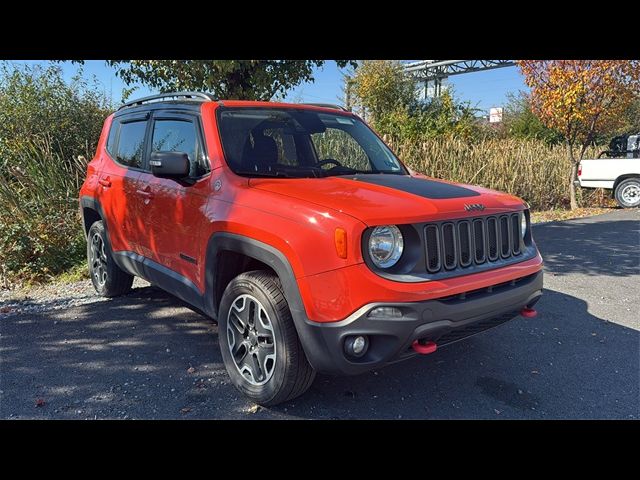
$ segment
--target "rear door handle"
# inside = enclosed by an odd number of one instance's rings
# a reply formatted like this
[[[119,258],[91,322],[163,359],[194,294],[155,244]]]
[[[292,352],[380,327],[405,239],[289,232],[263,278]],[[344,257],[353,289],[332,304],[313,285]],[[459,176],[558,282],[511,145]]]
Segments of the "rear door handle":
[[[98,183],[104,187],[107,188],[111,187],[112,184],[110,180],[110,177],[105,177],[98,180]]]
[[[149,204],[149,203],[153,197],[150,186],[147,186],[143,189],[138,189],[137,188],[136,193],[143,197],[144,197],[144,203],[145,205]]]

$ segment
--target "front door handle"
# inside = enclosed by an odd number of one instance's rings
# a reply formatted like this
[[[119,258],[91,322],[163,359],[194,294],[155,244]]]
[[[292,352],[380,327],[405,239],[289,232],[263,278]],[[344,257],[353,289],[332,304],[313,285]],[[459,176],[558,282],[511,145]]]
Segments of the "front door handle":
[[[111,186],[112,184],[110,180],[110,177],[107,176],[107,177],[100,178],[98,181],[99,184],[106,188],[112,187]]]

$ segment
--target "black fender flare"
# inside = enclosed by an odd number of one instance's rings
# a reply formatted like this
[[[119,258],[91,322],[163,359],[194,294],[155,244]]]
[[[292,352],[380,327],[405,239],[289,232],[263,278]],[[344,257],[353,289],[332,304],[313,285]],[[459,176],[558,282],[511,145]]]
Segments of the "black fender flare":
[[[281,251],[268,244],[245,236],[227,232],[216,232],[210,238],[207,244],[205,267],[205,282],[204,311],[214,319],[218,319],[218,307],[215,296],[217,264],[219,260],[219,254],[224,251],[229,251],[245,255],[255,259],[269,266],[279,277],[299,338],[308,360],[314,368],[318,368],[320,360],[328,358],[329,352],[323,339],[313,333],[312,323],[307,316],[294,272],[288,259]]]
[[[206,249],[205,274],[205,311],[217,319],[217,308],[215,294],[217,290],[216,275],[221,252],[228,251],[238,253],[255,259],[271,267],[279,277],[292,313],[295,317],[294,311],[299,312],[306,316],[303,304],[293,270],[287,258],[281,251],[266,243],[241,235],[228,232],[216,232],[209,239]]]
[[[83,227],[85,226],[84,219],[84,209],[86,208],[91,209],[97,212],[102,219],[104,223],[106,223],[104,213],[99,201],[93,197],[87,196],[82,196],[79,201],[80,209],[80,213],[82,221]],[[106,231],[106,224],[105,229]]]
[[[82,226],[85,230],[84,208],[91,209],[98,213],[103,223],[107,244],[110,250],[113,251],[111,243],[107,218],[99,201],[93,197],[87,196],[82,196],[79,201]],[[133,275],[140,275],[140,271],[133,270],[123,263],[118,255],[114,255],[113,259],[117,266],[123,270]],[[88,236],[88,227],[85,231],[85,237]]]
[[[100,203],[97,199],[89,196],[82,196],[79,201],[80,209],[81,221],[84,230],[85,228],[84,209],[86,208],[91,209],[97,212],[101,219],[105,230],[105,233],[109,248],[111,248],[110,238],[107,219]],[[88,227],[85,231],[85,236],[89,235],[88,234]]]

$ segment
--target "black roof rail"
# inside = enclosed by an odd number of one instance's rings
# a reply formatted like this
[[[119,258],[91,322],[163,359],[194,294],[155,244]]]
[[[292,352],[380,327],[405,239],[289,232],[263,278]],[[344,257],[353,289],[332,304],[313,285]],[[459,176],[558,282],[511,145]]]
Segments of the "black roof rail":
[[[345,111],[349,111],[348,109],[342,106],[336,104],[324,103],[302,103],[302,105],[306,105],[313,106],[328,108],[340,110]]]
[[[162,101],[168,101],[182,98],[197,101],[216,101],[217,99],[212,95],[208,93],[192,91],[183,91],[179,92],[170,92],[153,95],[127,102],[120,106],[117,110],[133,106]]]

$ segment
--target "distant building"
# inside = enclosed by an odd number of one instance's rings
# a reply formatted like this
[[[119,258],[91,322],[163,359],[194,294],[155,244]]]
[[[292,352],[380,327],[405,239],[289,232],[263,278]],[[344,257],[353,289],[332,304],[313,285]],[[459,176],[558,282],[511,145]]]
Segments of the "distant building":
[[[501,107],[492,107],[494,108],[490,108],[489,115],[489,122],[492,123],[501,123],[503,118],[503,108]]]

